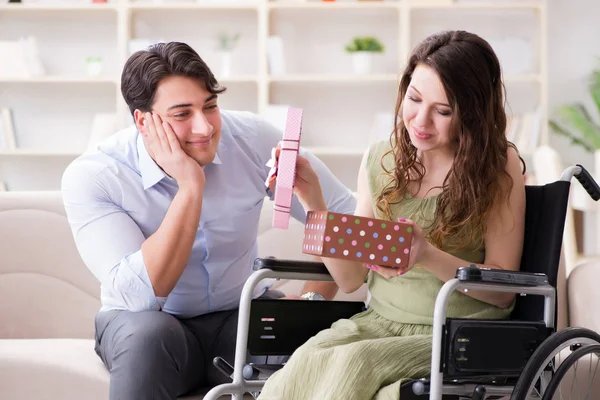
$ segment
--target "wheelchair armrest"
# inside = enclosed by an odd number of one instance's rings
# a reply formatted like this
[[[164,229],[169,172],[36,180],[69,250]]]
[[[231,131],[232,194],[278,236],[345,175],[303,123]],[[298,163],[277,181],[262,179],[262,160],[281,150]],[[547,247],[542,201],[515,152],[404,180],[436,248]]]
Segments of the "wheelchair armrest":
[[[482,269],[473,264],[467,267],[459,268],[455,278],[451,279],[444,283],[436,298],[433,319],[432,352],[431,365],[430,398],[441,399],[443,371],[442,367],[442,349],[446,318],[446,314],[451,294],[456,290],[478,290],[539,295],[544,296],[544,324],[549,328],[554,328],[555,318],[555,307],[556,291],[554,287],[548,283],[547,278],[544,274],[534,274],[530,273],[500,270]]]
[[[510,271],[498,269],[492,269],[480,268],[473,264],[466,267],[462,267],[457,270],[456,277],[460,282],[486,283],[500,285],[535,286],[544,286],[549,284],[547,275],[540,273],[533,273],[518,271]]]
[[[323,263],[319,262],[302,261],[271,258],[257,258],[254,262],[253,269],[256,271],[263,269],[268,269],[279,272],[305,273],[331,275]]]

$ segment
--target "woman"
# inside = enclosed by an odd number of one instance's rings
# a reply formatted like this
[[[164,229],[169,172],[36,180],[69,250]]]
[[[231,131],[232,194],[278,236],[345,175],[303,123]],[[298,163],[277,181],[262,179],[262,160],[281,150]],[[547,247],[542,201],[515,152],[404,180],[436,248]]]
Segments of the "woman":
[[[512,270],[519,269],[524,231],[525,191],[520,157],[505,135],[504,89],[499,61],[488,43],[476,35],[462,31],[452,31],[432,35],[416,47],[401,80],[396,108],[397,123],[390,139],[373,145],[366,153],[359,172],[356,215],[392,220],[403,219],[414,225],[409,266],[406,270],[361,264],[353,261],[324,258],[325,264],[342,291],[350,293],[360,287],[368,274],[368,286],[372,297],[368,310],[347,320],[340,320],[311,339],[294,353],[285,367],[269,378],[259,400],[366,399],[399,399],[399,385],[404,379],[428,377],[431,354],[432,319],[436,295],[444,282],[454,277],[458,268],[474,263],[482,267]],[[513,308],[514,294],[470,291],[466,293],[452,293],[447,315],[452,318],[506,318]],[[299,157],[295,191],[306,210],[326,210],[318,179],[306,160]]]

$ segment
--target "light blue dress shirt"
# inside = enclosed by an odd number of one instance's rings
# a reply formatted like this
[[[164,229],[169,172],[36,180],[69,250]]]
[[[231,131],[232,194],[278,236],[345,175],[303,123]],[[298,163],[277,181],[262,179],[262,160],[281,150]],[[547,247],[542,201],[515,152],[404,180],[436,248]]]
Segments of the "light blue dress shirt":
[[[257,235],[260,212],[267,193],[265,183],[269,169],[266,165],[271,156],[271,150],[282,138],[282,132],[253,113],[221,110],[222,120],[221,136],[214,162],[204,168],[206,178],[201,219],[188,263],[173,291],[165,298],[155,296],[141,252],[141,245],[160,225],[178,189],[176,181],[164,173],[149,155],[135,126],[119,132],[100,144],[96,150],[85,153],[68,166],[62,178],[62,192],[65,208],[78,250],[83,260],[101,284],[102,310],[161,310],[185,318],[216,311],[237,308],[244,283],[251,274],[253,261],[258,256]],[[307,157],[319,176],[329,211],[354,214],[356,204],[352,193],[313,155],[302,149],[301,154]],[[305,213],[298,200],[293,198],[292,217],[305,223]],[[266,280],[256,289],[255,296],[260,296],[273,282]]]

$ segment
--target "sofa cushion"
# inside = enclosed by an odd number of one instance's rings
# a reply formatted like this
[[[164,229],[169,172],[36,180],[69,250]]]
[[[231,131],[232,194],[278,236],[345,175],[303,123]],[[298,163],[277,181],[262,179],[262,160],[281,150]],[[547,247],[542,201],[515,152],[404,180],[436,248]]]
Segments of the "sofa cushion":
[[[108,399],[109,375],[101,361],[95,353],[93,339],[0,339],[0,375],[2,379],[2,398],[17,400],[74,399],[73,394],[78,393],[89,400],[103,400]]]
[[[9,210],[4,207],[0,211],[0,252],[2,259],[0,266],[0,302],[9,306],[0,308],[0,320],[5,321],[0,327],[0,338],[93,338],[93,318],[100,307],[99,294],[99,284],[82,262],[76,249],[66,217],[52,210],[18,208]]]
[[[577,327],[584,327],[595,331],[600,332],[600,301],[600,296],[598,296],[598,282],[600,282],[600,259],[594,259],[576,266],[569,276],[568,281],[568,294],[569,314],[570,318],[569,325]]]
[[[108,399],[109,387],[109,374],[101,361],[94,351],[94,341],[90,339],[0,339],[0,359],[1,395],[2,399],[21,400],[45,400],[68,399],[104,400]],[[203,389],[199,394],[179,398],[183,400],[201,400],[207,391]]]

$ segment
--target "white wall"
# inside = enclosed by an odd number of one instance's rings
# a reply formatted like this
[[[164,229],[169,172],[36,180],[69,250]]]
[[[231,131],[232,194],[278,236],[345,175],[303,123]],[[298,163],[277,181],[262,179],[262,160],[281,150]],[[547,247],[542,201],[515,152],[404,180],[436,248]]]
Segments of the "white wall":
[[[594,67],[600,67],[600,24],[598,20],[600,13],[600,2],[596,0],[549,0],[548,15],[548,49],[549,113],[554,108],[562,104],[575,101],[583,102],[596,117],[600,124],[600,116],[596,111],[586,85],[586,80]],[[551,134],[550,139],[551,145],[560,152],[565,165],[578,163],[583,165],[592,172],[595,168],[592,155],[584,151],[579,147],[572,146],[567,139]],[[599,253],[596,241],[596,221],[593,213],[586,213],[584,225],[584,252]]]

